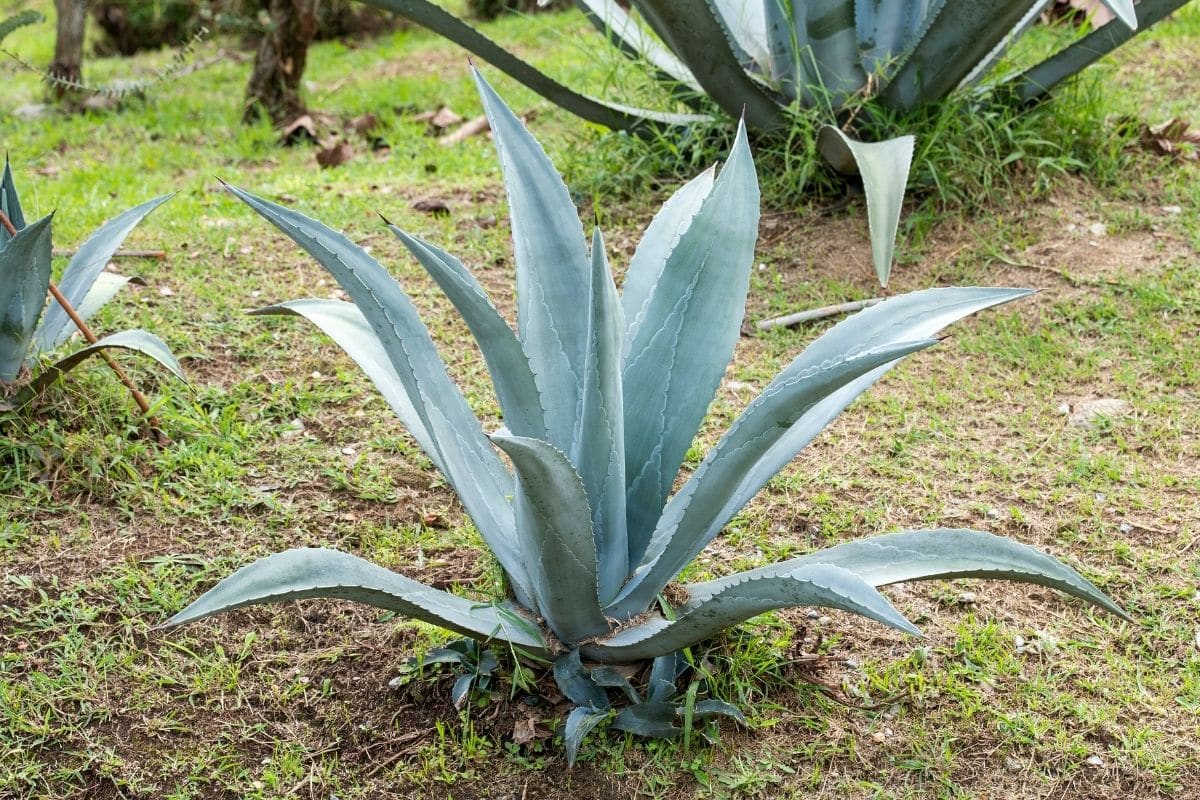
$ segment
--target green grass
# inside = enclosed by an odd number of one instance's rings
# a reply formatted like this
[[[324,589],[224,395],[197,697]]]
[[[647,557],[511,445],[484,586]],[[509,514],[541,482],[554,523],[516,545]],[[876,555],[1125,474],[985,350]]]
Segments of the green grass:
[[[789,612],[761,618],[694,652],[710,691],[745,707],[752,730],[721,726],[712,747],[594,734],[570,773],[554,740],[514,745],[513,722],[535,713],[547,732],[563,712],[551,699],[477,699],[462,718],[449,704],[450,673],[434,671],[389,690],[411,655],[445,641],[434,629],[357,607],[312,603],[244,612],[168,634],[150,630],[223,575],[256,556],[298,545],[329,545],[483,598],[495,592],[498,576],[456,500],[350,363],[317,333],[295,321],[245,317],[243,310],[281,299],[334,292],[321,270],[219,189],[216,176],[297,206],[369,245],[414,296],[475,410],[495,422],[495,403],[463,326],[377,221],[376,211],[456,252],[498,299],[510,298],[511,251],[498,169],[486,138],[441,148],[406,116],[445,103],[467,117],[479,111],[460,53],[416,30],[352,48],[331,42],[312,49],[309,103],[340,118],[375,112],[392,150],[319,171],[308,148],[278,148],[269,129],[237,125],[247,66],[227,60],[164,86],[116,113],[0,120],[29,216],[56,209],[56,245],[72,246],[110,215],[165,190],[179,193],[136,231],[129,246],[167,249],[166,262],[119,262],[148,281],[102,313],[97,328],[151,327],[183,358],[192,382],[185,387],[133,359],[124,361],[152,398],[173,443],[160,449],[142,438],[132,402],[100,364],[79,370],[29,411],[0,418],[0,797],[562,796],[749,797],[1188,797],[1199,789],[1200,650],[1196,643],[1200,485],[1195,388],[1200,370],[1200,172],[1116,146],[1110,114],[1156,121],[1200,107],[1187,75],[1200,20],[1192,7],[1098,68],[1039,115],[1027,118],[935,119],[915,172],[925,191],[908,217],[895,290],[945,283],[1039,284],[1043,294],[954,328],[950,340],[898,370],[833,426],[732,523],[690,574],[718,574],[875,532],[935,524],[987,528],[1065,555],[1138,618],[1127,626],[1051,593],[990,583],[933,584],[896,589],[889,596],[928,633],[920,642],[842,617]],[[875,293],[860,205],[822,215],[788,209],[809,166],[799,154],[761,154],[764,175],[775,181],[751,297],[751,318]],[[517,110],[536,109],[535,132],[602,220],[619,268],[672,181],[714,159],[719,144],[700,142],[673,168],[662,151],[588,129],[500,77],[495,80]],[[627,70],[573,17],[556,15],[489,25],[488,32],[597,94],[628,85]],[[810,328],[745,339],[694,454],[698,458],[742,405],[818,331]],[[1133,413],[1073,428],[1057,408],[1091,397],[1124,398]],[[0,113],[40,99],[37,79],[3,63]],[[89,61],[90,80],[145,74],[171,57]],[[48,61],[51,41],[46,25],[5,40],[31,63]],[[804,680],[815,675],[867,709],[845,708]],[[452,213],[433,218],[410,207],[428,196],[446,200]],[[994,155],[1019,153],[1004,171],[987,166]],[[1108,225],[1105,238],[1085,232],[1093,221]],[[206,43],[199,58],[234,43]]]

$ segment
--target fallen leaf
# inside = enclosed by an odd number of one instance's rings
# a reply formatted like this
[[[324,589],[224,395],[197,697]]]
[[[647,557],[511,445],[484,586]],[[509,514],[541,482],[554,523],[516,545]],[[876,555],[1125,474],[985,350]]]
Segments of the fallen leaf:
[[[317,142],[317,134],[316,125],[311,115],[307,114],[302,114],[283,126],[281,130],[281,140],[288,144],[295,144],[303,138],[313,142]]]
[[[449,107],[443,106],[435,113],[429,121],[432,126],[439,129],[445,129],[463,122],[463,117],[452,111]]]
[[[373,114],[368,112],[351,120],[349,124],[352,129],[357,132],[365,135],[377,127],[379,123],[378,118]]]
[[[354,153],[350,145],[346,142],[342,141],[321,150],[317,152],[316,159],[319,165],[324,168],[328,168],[338,166],[347,162],[353,157]]]
[[[537,739],[545,739],[551,736],[550,731],[538,725],[542,722],[542,717],[536,713],[514,721],[513,732],[513,742],[519,746],[527,744]]]
[[[481,115],[466,122],[452,132],[438,139],[440,145],[450,145],[459,143],[471,137],[485,132],[491,129],[486,116]]]
[[[450,207],[442,200],[434,198],[425,198],[417,201],[413,203],[412,208],[416,210],[436,216],[447,216],[450,212]]]
[[[1156,125],[1142,124],[1139,135],[1139,141],[1143,148],[1154,153],[1183,160],[1197,160],[1200,156],[1200,131],[1189,129],[1190,122],[1176,118]]]

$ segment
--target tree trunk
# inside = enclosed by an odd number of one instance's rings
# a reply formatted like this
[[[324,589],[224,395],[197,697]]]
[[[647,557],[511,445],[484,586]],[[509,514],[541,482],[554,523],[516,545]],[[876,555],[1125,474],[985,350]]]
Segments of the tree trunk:
[[[52,79],[73,83],[81,82],[82,75],[81,71],[86,14],[86,0],[54,0],[57,14],[55,50],[54,59],[47,71]],[[61,83],[54,83],[55,95],[62,96],[67,88]]]
[[[307,50],[316,30],[318,0],[264,0],[271,22],[260,44],[248,86],[243,121],[252,122],[265,113],[276,126],[284,125],[306,111],[299,95],[299,88],[306,61]]]

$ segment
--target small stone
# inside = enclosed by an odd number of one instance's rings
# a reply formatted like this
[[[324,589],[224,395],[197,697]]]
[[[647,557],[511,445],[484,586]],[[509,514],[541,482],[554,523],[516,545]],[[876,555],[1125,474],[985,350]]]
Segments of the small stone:
[[[1091,235],[1098,237],[1102,237],[1107,235],[1107,226],[1103,223],[1097,222],[1089,225],[1088,230]]]
[[[1007,756],[1004,760],[1004,767],[1006,771],[1014,773],[1023,771],[1024,766],[1021,761],[1011,756]]]
[[[1165,213],[1171,215],[1177,215],[1181,214],[1183,210],[1181,206],[1177,205],[1165,205],[1160,208]]]
[[[886,737],[883,731],[877,731],[872,734],[872,739],[877,743],[883,743]]]
[[[1088,766],[1100,768],[1104,766],[1104,762],[1100,756],[1092,754],[1088,757],[1085,762]]]
[[[36,119],[44,117],[49,114],[51,109],[49,105],[45,104],[27,104],[19,107],[13,110],[13,115],[20,118],[27,119]]]
[[[174,296],[174,290],[167,286],[163,286],[159,287],[158,291],[161,296],[168,297]]]
[[[1099,398],[1082,401],[1075,406],[1069,418],[1069,423],[1076,427],[1094,427],[1101,418],[1118,418],[1128,415],[1133,408],[1127,401],[1116,398]]]
[[[341,449],[341,453],[344,455],[351,456],[355,455],[355,450],[352,446],[348,446]]]
[[[995,520],[1000,518],[1001,514],[1000,510],[994,507],[987,509],[986,514],[987,518]]]
[[[817,624],[823,626],[829,624],[831,620],[829,616],[820,616],[817,621]]]
[[[305,424],[298,418],[294,418],[280,434],[284,440],[291,440],[302,434],[305,430]]]
[[[1127,523],[1122,523],[1119,527],[1119,531],[1123,534],[1127,534],[1133,531],[1133,526]]]
[[[389,680],[387,685],[388,689],[395,691],[399,690],[403,686],[402,676],[397,676]]]
[[[968,591],[960,593],[956,599],[956,602],[960,605],[971,605],[977,603],[977,595],[973,592]]]
[[[1064,402],[1059,404],[1057,408],[1057,412],[1061,415],[1068,416],[1071,412],[1071,408],[1070,404]]]
[[[807,618],[815,620],[819,618],[820,616],[819,612],[814,609],[809,609],[807,612]]]

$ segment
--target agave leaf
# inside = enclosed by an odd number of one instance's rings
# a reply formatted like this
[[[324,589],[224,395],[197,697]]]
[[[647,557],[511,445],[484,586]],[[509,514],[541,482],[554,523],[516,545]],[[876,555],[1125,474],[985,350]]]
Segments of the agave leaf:
[[[439,248],[388,223],[391,230],[435,280],[462,316],[480,348],[488,367],[507,426],[515,435],[544,439],[547,433],[542,403],[528,359],[519,340],[492,303],[484,290],[459,260]]]
[[[105,272],[101,272],[93,283],[91,288],[79,304],[75,306],[75,310],[82,320],[88,321],[102,308],[123,288],[130,283],[145,285],[144,281],[134,276],[126,276]],[[52,303],[53,307],[58,308],[58,303]]]
[[[486,60],[513,78],[556,105],[581,118],[615,130],[626,130],[645,135],[671,127],[687,125],[706,118],[693,115],[638,109],[605,102],[577,93],[552,79],[528,63],[517,57],[453,15],[427,0],[362,0],[367,4],[400,15],[429,29]]]
[[[1010,0],[957,0],[944,4],[917,45],[879,96],[880,101],[888,107],[906,111],[924,103],[942,99],[958,86],[1018,24],[1028,8],[1029,3],[1015,3]]]
[[[855,21],[862,64],[865,71],[886,83],[890,72],[908,55],[940,11],[946,0],[855,0]]]
[[[1136,7],[1136,31],[1122,16],[1123,26],[1107,24],[1093,31],[1083,38],[1012,79],[1019,99],[1025,102],[1035,101],[1043,97],[1064,79],[1076,74],[1141,31],[1145,30],[1186,4],[1189,0],[1142,0]]]
[[[758,131],[772,132],[784,129],[788,123],[786,113],[776,98],[746,71],[728,36],[721,20],[713,11],[708,0],[640,0],[637,6],[643,17],[668,47],[688,65],[697,81],[709,96],[731,117],[743,116],[747,123]]]
[[[613,720],[612,728],[629,732],[639,736],[651,738],[674,738],[682,734],[682,728],[675,724],[676,708],[671,702],[653,700],[624,707]]]
[[[53,213],[17,231],[0,252],[0,320],[0,381],[12,382],[17,380],[26,358],[37,322],[46,303],[51,266],[51,231]]]
[[[854,348],[829,359],[814,359],[805,351],[764,390],[739,417],[663,511],[642,563],[608,611],[620,619],[646,609],[656,594],[714,538],[738,509],[733,502],[745,503],[738,491],[747,472],[787,433],[793,424],[825,399],[866,374],[937,342],[933,338],[864,350]]]
[[[571,450],[580,416],[582,384],[588,337],[587,316],[579,313],[580,303],[590,295],[590,268],[580,220],[570,192],[536,140],[476,70],[474,75],[491,127],[502,166],[509,203],[517,273],[518,330],[545,405],[547,440],[566,453]]]
[[[740,126],[731,155],[693,221],[670,252],[663,270],[645,303],[628,352],[623,375],[628,528],[630,564],[639,561],[676,474],[720,382],[739,336],[757,231],[759,192],[744,126]]]
[[[314,324],[338,344],[363,371],[377,388],[384,399],[421,448],[443,475],[448,471],[442,465],[441,456],[386,352],[360,309],[352,303],[338,300],[309,298],[280,303],[250,311],[252,315],[291,315],[303,317]]]
[[[573,649],[554,661],[553,674],[557,685],[567,699],[581,707],[595,711],[605,710],[610,707],[606,692],[594,680],[583,667],[578,650]]]
[[[578,4],[601,32],[605,34],[616,47],[629,56],[646,61],[667,79],[683,86],[696,93],[702,91],[688,67],[673,53],[643,29],[616,0],[576,0]]]
[[[744,69],[770,76],[772,72],[772,58],[771,43],[768,38],[768,18],[765,6],[775,0],[707,0],[709,8],[724,30],[731,48],[742,63]]]
[[[563,735],[568,763],[572,767],[576,760],[579,746],[589,733],[601,722],[609,716],[607,711],[597,712],[585,707],[577,707],[571,711],[565,723]]]
[[[641,699],[633,685],[625,675],[611,667],[603,665],[588,670],[592,680],[597,686],[604,688],[617,688],[622,690],[628,700],[632,703],[640,703]]]
[[[461,710],[467,699],[471,688],[475,681],[477,676],[473,673],[468,673],[458,677],[452,689],[451,696],[452,703],[455,709]]]
[[[867,83],[860,59],[853,3],[846,0],[807,0],[803,3],[805,31],[803,36],[798,36],[805,44],[803,58],[806,80],[819,84],[835,106],[839,106],[852,94]]]
[[[606,662],[626,662],[652,658],[690,646],[716,635],[720,631],[766,611],[797,606],[814,606],[838,609],[862,615],[914,635],[920,634],[875,588],[851,571],[826,562],[749,576],[743,573],[731,577],[716,591],[704,591],[704,585],[686,586],[693,598],[678,610],[676,620],[669,621],[656,615],[645,622],[629,627],[581,648],[583,656]]]
[[[105,266],[130,232],[143,218],[160,205],[170,199],[172,195],[162,195],[126,211],[104,224],[84,243],[70,260],[57,287],[75,309],[81,305]],[[55,349],[69,338],[76,330],[74,324],[60,305],[56,302],[50,304],[43,321],[36,334],[36,347],[43,352]]]
[[[715,177],[715,165],[699,174],[674,193],[657,213],[647,228],[630,261],[622,289],[621,301],[626,323],[626,346],[636,338],[637,331],[646,311],[646,306],[666,266],[668,258],[692,224],[704,201],[711,192]]]
[[[109,335],[72,353],[40,372],[29,385],[30,390],[35,393],[43,390],[64,374],[90,357],[105,349],[124,349],[140,353],[154,359],[181,380],[187,381],[182,368],[166,344],[158,336],[138,328]]]
[[[998,42],[988,54],[973,67],[960,83],[960,88],[974,85],[990,72],[1017,39],[1021,37],[1034,23],[1040,19],[1044,11],[1055,0],[1037,0],[1028,9],[1024,15],[1002,40]]]
[[[876,587],[913,580],[976,578],[998,579],[1036,584],[1056,589],[1103,608],[1126,620],[1131,619],[1122,609],[1074,570],[1051,556],[1007,538],[973,530],[940,528],[892,533],[854,541],[744,573],[743,576],[756,577],[802,568],[817,563],[836,563]],[[690,586],[694,596],[706,597],[742,580],[738,577],[720,579]]]
[[[583,401],[577,435],[569,460],[577,466],[591,510],[592,529],[596,534],[596,549],[599,566],[599,596],[602,604],[608,604],[629,574],[629,559],[626,526],[624,423],[621,367],[625,325],[620,303],[608,264],[600,231],[596,228],[593,239],[587,351],[583,375]]]
[[[1102,0],[1103,4],[1123,23],[1125,27],[1131,31],[1136,31],[1139,27],[1140,22],[1138,16],[1133,0]]]
[[[706,719],[715,716],[725,716],[733,719],[742,726],[749,726],[744,714],[735,706],[721,700],[709,699],[695,703],[693,713],[696,718]]]
[[[5,166],[2,177],[0,177],[0,209],[9,219],[15,229],[19,231],[26,227],[25,220],[16,189],[9,161],[6,154]],[[6,246],[12,237],[5,226],[0,225],[0,248]]]
[[[796,86],[800,61],[798,50],[797,13],[803,14],[802,4],[791,0],[763,0],[764,12],[764,33],[769,51],[769,74],[772,81],[790,100],[796,99]]]
[[[648,700],[653,701],[669,701],[675,693],[676,682],[686,665],[686,661],[678,650],[655,658],[653,660],[647,688]]]
[[[523,591],[528,589],[524,566],[517,552],[514,522],[507,496],[511,491],[511,476],[489,443],[460,390],[449,377],[431,339],[410,299],[381,265],[347,237],[302,214],[270,202],[229,185],[228,190],[286,234],[324,266],[358,306],[385,351],[440,457],[436,460],[475,523],[481,535],[512,580]]]
[[[858,141],[848,136],[835,126],[822,126],[818,139],[818,148],[829,162],[840,169],[851,162],[862,177],[866,198],[873,260],[880,284],[886,289],[892,265],[895,239],[912,159],[915,140],[913,136],[903,136],[880,142],[869,143]]]
[[[548,652],[547,643],[524,627],[511,625],[498,607],[478,603],[428,586],[349,554],[322,548],[300,548],[286,551],[257,560],[224,579],[161,626],[177,626],[245,606],[319,597],[352,600],[395,612],[479,640],[499,640],[543,655]]]
[[[513,461],[517,477],[513,494],[521,555],[529,572],[537,607],[549,627],[566,644],[609,631],[610,627],[600,608],[597,578],[597,544],[593,536],[589,506],[581,479],[566,455],[548,443],[533,439],[496,434],[491,438]]]

